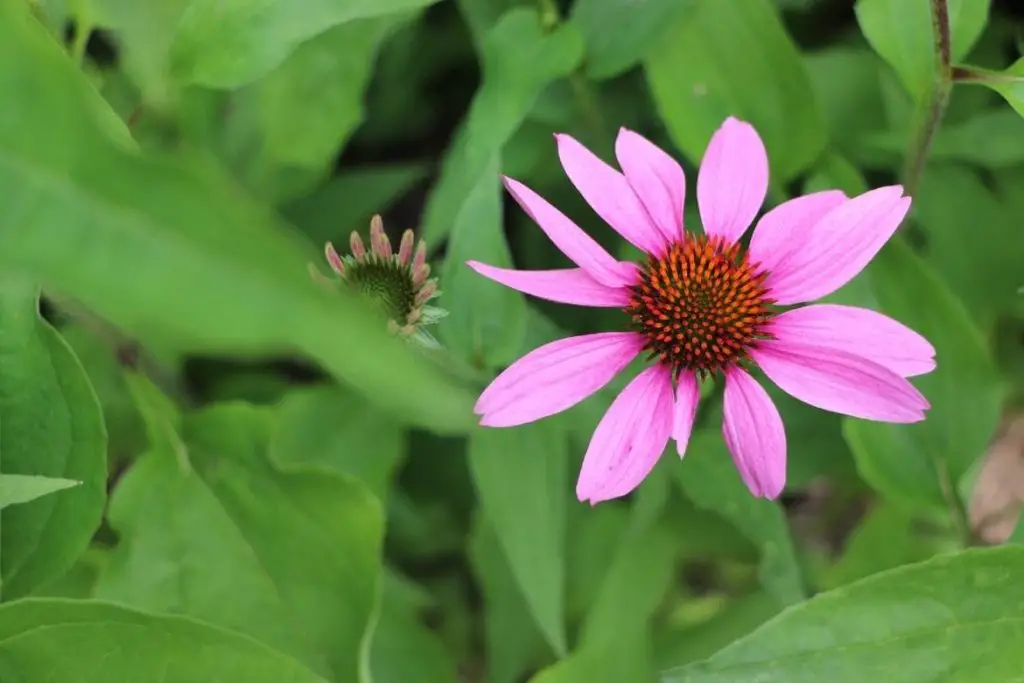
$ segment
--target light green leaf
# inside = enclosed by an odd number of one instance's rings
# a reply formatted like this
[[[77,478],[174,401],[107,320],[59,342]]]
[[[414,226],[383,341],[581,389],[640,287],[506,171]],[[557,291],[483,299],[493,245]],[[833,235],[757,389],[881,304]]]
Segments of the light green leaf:
[[[0,677],[13,683],[45,680],[49,683],[108,683],[133,680],[185,683],[200,681],[244,681],[248,683],[329,683],[293,659],[240,634],[182,617],[150,614],[100,602],[58,599],[28,599],[0,605]]]
[[[731,522],[760,548],[761,556],[759,575],[762,585],[784,606],[801,601],[805,596],[803,581],[784,513],[777,502],[753,497],[743,483],[726,448],[718,427],[720,420],[711,415],[708,423],[716,426],[696,430],[692,436],[685,458],[677,470],[680,483],[685,494],[699,507],[712,510]]]
[[[310,278],[307,267],[318,255],[263,208],[241,194],[219,171],[198,163],[140,156],[113,139],[106,123],[113,114],[20,3],[0,3],[0,88],[6,103],[0,129],[0,233],[0,265],[19,269],[49,287],[74,297],[130,335],[176,341],[180,349],[241,353],[302,352],[375,402],[416,422],[443,431],[461,430],[471,425],[471,396],[444,379],[439,370],[413,355],[408,346],[389,336],[384,321],[362,302],[343,292],[331,292]]]
[[[1000,94],[1019,115],[1024,116],[1024,58],[1020,58],[1012,65],[1003,71],[996,71],[972,67],[962,80],[963,83],[975,83],[986,86]]]
[[[36,587],[64,573],[84,550],[100,523],[106,496],[106,431],[98,401],[80,364],[59,334],[38,315],[38,286],[6,272],[0,274],[0,467],[5,475],[21,475],[45,487],[48,476],[83,483],[59,495],[45,496],[0,511],[2,577],[4,598],[9,599],[26,595]]]
[[[475,367],[497,368],[509,364],[516,358],[525,334],[527,311],[525,298],[521,293],[485,278],[466,265],[468,260],[475,260],[499,267],[511,267],[511,257],[502,229],[501,184],[498,177],[498,163],[488,164],[462,205],[453,228],[440,282],[441,289],[457,304],[437,327],[445,345]]]
[[[768,0],[747,0],[743,2],[698,2],[694,11],[682,14],[645,59],[646,74],[658,110],[675,144],[693,161],[699,160],[713,133],[730,114],[751,122],[764,140],[775,180],[788,180],[809,166],[824,148],[827,128],[801,57]]]
[[[649,635],[645,632],[632,632],[622,631],[614,646],[583,646],[568,657],[545,669],[529,679],[529,683],[621,683],[626,680],[632,683],[654,683],[657,679],[650,660]]]
[[[920,97],[930,88],[935,68],[932,19],[929,0],[857,0],[855,7],[857,18],[864,35],[875,50],[898,74],[908,92],[916,98]],[[947,0],[951,45],[951,60],[957,61],[967,54],[983,31],[988,18],[990,0]]]
[[[323,466],[358,478],[382,501],[387,499],[393,476],[405,453],[404,429],[392,417],[376,410],[359,397],[336,386],[321,386],[292,390],[277,406],[271,444],[272,459],[280,465],[310,465]]]
[[[897,237],[876,258],[866,271],[882,311],[924,335],[936,348],[937,369],[912,380],[932,405],[923,422],[905,425],[848,419],[843,429],[864,479],[895,503],[941,510],[961,478],[984,451],[999,421],[1005,390],[986,345],[961,303],[953,297],[942,281]]]
[[[564,620],[565,548],[566,513],[570,487],[569,479],[568,436],[557,423],[543,421],[511,429],[480,428],[471,434],[469,444],[469,461],[482,507],[494,527],[513,572],[534,617],[555,652],[561,655],[567,650]]]
[[[121,538],[97,586],[96,596],[141,608],[191,616],[246,633],[301,660],[313,670],[338,681],[358,681],[367,664],[366,635],[373,623],[379,585],[383,519],[379,502],[356,480],[322,469],[275,470],[267,453],[272,423],[270,410],[240,404],[223,404],[183,418],[181,442],[186,450],[183,461],[158,448],[139,459],[121,480],[112,498],[108,519]]]
[[[437,0],[307,0],[301,4],[286,0],[221,0],[193,2],[181,17],[176,36],[170,50],[170,69],[180,82],[220,88],[234,88],[257,79],[282,62],[299,44],[343,23],[420,8],[431,4]]]
[[[83,482],[62,478],[46,477],[26,475],[0,474],[0,509],[13,505],[29,502],[43,496],[65,489],[80,485]]]
[[[658,43],[661,36],[675,24],[685,12],[691,12],[699,3],[692,0],[647,0],[641,3],[636,3],[625,0],[577,0],[572,7],[571,22],[577,26],[584,37],[586,48],[586,72],[589,78],[599,80],[614,77],[631,68],[646,57],[652,46]]]
[[[463,210],[463,205],[485,176],[491,175],[502,147],[523,122],[541,91],[553,81],[570,74],[583,57],[583,39],[573,25],[564,25],[549,33],[543,32],[537,12],[523,7],[506,12],[485,37],[482,56],[483,84],[477,92],[466,118],[446,156],[441,175],[429,198],[424,219],[423,234],[427,242],[437,243],[451,231]]]
[[[864,134],[884,129],[887,124],[879,79],[880,59],[868,48],[837,45],[805,54],[804,59],[817,98],[828,126],[829,137],[844,150],[854,152],[860,148],[860,140]],[[900,136],[901,152],[906,146],[906,134]]]
[[[973,683],[1014,680],[1020,673],[1020,651],[1024,641],[1020,610],[1024,597],[1024,587],[1018,577],[1024,569],[1024,548],[1010,547],[971,550],[881,573],[845,587],[817,595],[809,601],[790,608],[755,631],[701,663],[664,673],[664,683],[769,683],[861,683],[866,680],[895,681],[902,683]]]

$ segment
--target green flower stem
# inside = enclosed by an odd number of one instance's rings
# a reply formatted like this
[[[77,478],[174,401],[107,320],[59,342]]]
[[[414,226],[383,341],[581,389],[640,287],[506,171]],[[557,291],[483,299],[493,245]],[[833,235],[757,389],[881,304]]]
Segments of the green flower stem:
[[[933,31],[933,45],[935,64],[934,78],[926,102],[919,108],[903,173],[903,184],[909,196],[915,195],[921,180],[931,145],[948,105],[953,83],[953,70],[951,64],[950,33],[947,0],[930,0]]]

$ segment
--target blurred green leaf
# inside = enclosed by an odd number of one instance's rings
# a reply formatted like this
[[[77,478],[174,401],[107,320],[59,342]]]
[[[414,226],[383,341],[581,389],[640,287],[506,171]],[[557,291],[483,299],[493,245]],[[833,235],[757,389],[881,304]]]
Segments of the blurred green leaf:
[[[22,503],[0,511],[2,579],[5,600],[26,595],[36,587],[64,573],[84,550],[100,522],[106,498],[106,432],[98,401],[80,364],[65,341],[38,313],[38,286],[6,271],[0,277],[0,455],[3,474],[36,478],[49,477],[83,483],[71,490],[33,500],[20,496]]]
[[[360,397],[335,386],[320,386],[293,390],[277,406],[270,447],[273,462],[283,465],[317,465],[350,475],[360,480],[382,501],[387,499],[394,474],[404,455],[405,447],[403,427],[389,415],[377,411]]]
[[[657,108],[675,144],[692,160],[699,160],[713,133],[730,114],[752,122],[764,141],[776,181],[788,180],[809,166],[824,148],[827,128],[800,55],[768,0],[746,0],[742,2],[698,2],[694,11],[683,13],[651,51],[645,62],[647,76]]]
[[[1018,574],[1024,570],[1024,548],[1010,547],[971,550],[888,571],[815,597],[782,613],[749,635],[722,650],[704,662],[667,672],[662,679],[667,683],[818,683],[824,679],[836,683],[861,683],[866,680],[897,681],[901,683],[969,683],[985,681],[1011,680],[1020,674],[1020,651],[1024,632],[1015,627],[1024,593]]]
[[[609,501],[601,505],[592,507],[570,503],[567,518],[566,551],[566,576],[571,577],[566,586],[567,619],[571,622],[583,619],[601,591],[622,541],[635,517],[622,501]]]
[[[430,196],[423,221],[423,237],[434,245],[446,237],[460,217],[464,204],[477,186],[493,175],[491,168],[496,162],[502,147],[523,122],[541,91],[552,81],[570,74],[583,57],[583,39],[573,25],[564,25],[547,34],[542,28],[537,12],[526,8],[515,8],[505,13],[484,39],[482,59],[483,83],[477,92],[467,115],[447,153],[441,175]]]
[[[605,644],[581,647],[566,658],[540,672],[529,679],[529,683],[621,683],[628,680],[632,683],[653,683],[658,679],[650,661],[649,635],[645,632],[634,632],[622,631],[614,645],[610,647]]]
[[[514,574],[533,615],[552,648],[559,654],[565,654],[566,648],[564,595],[566,577],[565,552],[566,514],[569,492],[568,436],[557,423],[543,421],[511,429],[479,428],[470,435],[469,460],[482,508],[493,525]]]
[[[70,569],[62,575],[36,588],[32,593],[32,598],[72,598],[80,600],[84,600],[93,598],[94,589],[107,559],[107,550],[94,546],[81,555]]]
[[[194,683],[198,681],[243,681],[253,683],[328,683],[295,660],[240,634],[184,617],[150,614],[100,602],[59,599],[28,599],[0,605],[0,639],[5,657],[0,658],[0,677],[13,683],[26,683],[45,680],[49,683],[111,683],[115,681],[145,680],[166,683]]]
[[[29,502],[45,495],[80,485],[82,482],[68,479],[27,475],[0,474],[0,509],[13,505]]]
[[[797,560],[783,510],[777,502],[753,497],[740,478],[718,428],[720,420],[713,415],[707,418],[709,426],[694,431],[685,457],[678,469],[678,480],[685,494],[699,507],[712,510],[731,522],[758,546],[761,552],[759,575],[762,585],[784,606],[804,600],[805,592],[800,567]]]
[[[112,499],[108,520],[122,537],[97,587],[96,596],[138,607],[204,619],[253,636],[305,662],[312,669],[339,681],[357,681],[367,662],[363,644],[375,614],[380,575],[380,547],[384,531],[381,507],[363,485],[348,477],[322,469],[299,468],[277,471],[269,461],[268,444],[272,423],[270,410],[240,404],[223,404],[184,418],[180,438],[184,453],[177,460],[160,448],[142,457],[120,481]]]
[[[281,62],[302,43],[338,25],[355,20],[386,15],[430,5],[437,0],[308,0],[301,5],[287,0],[263,0],[255,5],[249,0],[221,0],[217,2],[192,2],[181,17],[170,52],[170,69],[180,82],[220,88],[233,88],[252,81],[267,73]]]
[[[935,67],[933,31],[929,0],[857,0],[855,7],[857,18],[864,35],[875,50],[899,75],[906,89],[916,98],[920,98],[930,87]],[[957,61],[965,56],[980,36],[988,19],[990,0],[947,0],[952,60]]]
[[[1001,95],[1019,115],[1024,116],[1024,58],[1020,58],[1004,71],[997,71],[972,67],[962,82],[967,83],[974,83],[986,86]]]
[[[634,66],[642,60],[665,31],[669,30],[684,12],[691,12],[698,3],[691,0],[649,0],[639,3],[628,0],[577,0],[572,7],[571,22],[577,26],[583,35],[586,46],[586,72],[588,77],[598,80],[614,77]]]
[[[1000,418],[1005,390],[988,349],[967,313],[942,282],[899,238],[894,238],[866,269],[882,311],[925,336],[935,346],[937,369],[913,380],[932,405],[923,422],[905,425],[847,419],[843,430],[864,479],[895,503],[942,510],[959,481],[986,449]]]
[[[240,194],[222,175],[203,165],[141,156],[125,148],[121,137],[111,138],[114,116],[20,3],[0,5],[0,89],[8,103],[0,129],[0,199],[6,207],[0,218],[0,263],[30,274],[48,286],[72,296],[128,333],[180,341],[181,348],[254,353],[297,349],[321,361],[330,371],[372,399],[418,423],[442,430],[463,430],[471,423],[470,396],[456,388],[387,333],[383,320],[357,299],[340,292],[329,292],[311,279],[306,268],[315,255],[262,207]]]
[[[844,150],[856,151],[864,134],[884,129],[887,124],[879,79],[879,58],[868,48],[837,45],[821,50],[804,54],[804,61],[827,124],[830,139]],[[906,134],[899,136],[902,153],[906,145]]]
[[[931,164],[925,173],[932,173],[935,161],[959,161],[990,168],[1010,167],[1024,163],[1024,120],[1016,113],[1003,107],[980,112],[960,122],[946,122],[936,134],[930,152]],[[878,158],[884,158],[896,168],[905,152],[907,135],[905,131],[881,131],[861,140],[861,145],[877,148]],[[915,198],[919,203],[933,192],[922,189]],[[948,195],[940,195],[940,199],[948,199]]]

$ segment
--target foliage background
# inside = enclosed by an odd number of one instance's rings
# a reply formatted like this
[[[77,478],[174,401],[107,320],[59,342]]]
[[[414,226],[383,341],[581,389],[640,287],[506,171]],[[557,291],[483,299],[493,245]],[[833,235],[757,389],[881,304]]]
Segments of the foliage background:
[[[414,0],[0,0],[0,680],[33,683],[152,681],[493,683],[821,681],[993,682],[1020,678],[1024,555],[1012,536],[992,539],[975,513],[986,449],[1018,402],[1024,376],[1024,229],[1024,61],[1019,60],[1024,7],[1010,0]],[[789,481],[781,502],[751,499],[722,445],[715,396],[704,402],[686,460],[667,456],[632,497],[591,508],[574,500],[573,483],[590,432],[624,380],[563,415],[515,430],[479,430],[470,412],[474,397],[494,374],[525,351],[564,334],[615,328],[620,313],[572,309],[529,300],[468,273],[466,258],[530,268],[559,267],[561,257],[500,189],[499,172],[527,182],[624,258],[631,255],[590,212],[559,170],[551,132],[570,132],[608,160],[618,126],[639,130],[684,161],[690,184],[711,133],[728,114],[752,121],[766,141],[772,167],[772,204],[809,189],[839,187],[850,193],[901,180],[915,198],[908,224],[865,272],[830,299],[880,309],[925,334],[937,348],[938,369],[917,383],[934,405],[928,420],[914,426],[872,424],[817,411],[775,392],[789,435]],[[389,338],[373,310],[344,292],[325,292],[308,275],[326,239],[342,245],[378,211],[394,236],[410,226],[429,242],[450,315],[438,329],[447,351],[421,356]],[[1013,523],[1020,504],[990,512]]]

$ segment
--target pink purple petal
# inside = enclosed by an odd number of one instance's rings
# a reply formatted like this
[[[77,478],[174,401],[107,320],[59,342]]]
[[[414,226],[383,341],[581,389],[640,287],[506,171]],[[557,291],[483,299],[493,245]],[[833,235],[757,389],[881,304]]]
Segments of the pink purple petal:
[[[699,386],[695,374],[691,372],[684,372],[678,377],[677,384],[672,433],[672,438],[676,443],[677,452],[680,457],[684,457],[690,439],[699,401]]]
[[[772,381],[789,394],[810,405],[826,410],[869,420],[898,423],[912,423],[924,419],[924,411],[930,406],[923,395],[906,379],[876,362],[842,351],[788,340],[763,341],[758,348],[750,351],[750,355]]]
[[[578,499],[592,504],[626,495],[638,486],[651,470],[663,452],[671,435],[673,419],[673,393],[669,371],[657,364],[643,371],[616,397],[594,432],[585,456],[576,489]]]
[[[742,479],[754,496],[771,499],[777,498],[784,488],[786,477],[787,444],[783,423],[779,412],[764,388],[747,373],[735,365],[727,371],[725,380],[723,433],[724,439]]]
[[[934,347],[922,336],[894,319],[869,309],[835,304],[820,304],[807,306],[782,313],[771,322],[771,331],[782,345],[789,341],[845,352],[870,360],[903,377],[910,377],[931,372],[936,367]]]
[[[579,403],[607,384],[641,352],[642,339],[633,333],[611,332],[566,338],[540,347],[522,357],[498,376],[480,396],[474,410],[483,417],[481,425],[495,427],[507,427],[528,423],[563,411]]]
[[[560,303],[591,307],[624,307],[629,303],[630,293],[628,289],[608,287],[596,281],[582,269],[541,270],[531,271],[499,268],[474,261],[467,261],[468,265],[483,276],[508,287],[533,296]]]
[[[832,293],[855,277],[870,261],[891,237],[909,211],[911,198],[902,196],[902,186],[891,186],[869,191],[845,202],[826,214],[807,234],[807,240],[773,273],[771,295],[779,304],[785,305],[815,300]]]
[[[808,238],[809,232],[827,213],[841,204],[847,199],[845,194],[838,190],[826,190],[791,199],[771,209],[758,221],[751,237],[748,254],[751,261],[760,264],[762,269],[769,271],[769,286],[773,282],[774,272],[790,253],[798,249]]]
[[[618,262],[600,245],[560,211],[526,186],[506,176],[503,180],[507,190],[521,207],[547,235],[559,250],[594,279],[604,285],[615,287],[633,284],[636,279],[636,270],[633,264]]]
[[[705,233],[723,238],[730,243],[737,241],[751,224],[761,207],[767,194],[769,174],[768,158],[763,142],[753,127],[748,123],[729,117],[711,138],[699,170],[697,184],[698,205]]]
[[[644,207],[623,174],[609,166],[572,137],[564,134],[557,134],[556,138],[560,160],[567,175],[573,184],[595,212],[624,238],[645,253],[659,255],[663,252],[666,244],[665,237],[653,223]]]
[[[685,197],[685,176],[682,168],[671,156],[642,136],[625,128],[621,128],[617,137],[615,147],[616,156],[628,182],[667,242],[677,241],[683,237],[683,209]]]

